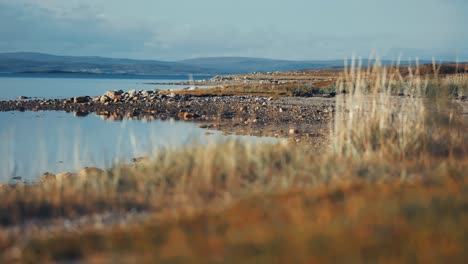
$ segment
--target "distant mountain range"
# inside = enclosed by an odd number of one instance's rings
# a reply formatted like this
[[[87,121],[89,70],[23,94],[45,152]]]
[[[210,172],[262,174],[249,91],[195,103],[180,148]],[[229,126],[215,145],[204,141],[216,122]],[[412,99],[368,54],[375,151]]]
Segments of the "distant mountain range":
[[[0,53],[0,72],[5,73],[75,73],[98,74],[141,74],[154,75],[163,74],[168,75],[175,74],[234,74],[238,73],[300,70],[322,68],[343,67],[344,60],[312,61],[303,61],[281,60],[241,57],[220,57],[200,58],[177,61],[140,60],[130,59],[121,59],[90,56],[60,56],[41,53],[27,52],[16,52],[14,53]],[[383,61],[382,63],[387,64],[392,63],[389,61]],[[362,64],[367,65],[367,60],[364,60]]]

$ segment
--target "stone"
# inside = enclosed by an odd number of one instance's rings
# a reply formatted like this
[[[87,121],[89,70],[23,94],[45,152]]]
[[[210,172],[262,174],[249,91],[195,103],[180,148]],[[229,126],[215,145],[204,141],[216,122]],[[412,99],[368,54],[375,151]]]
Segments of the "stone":
[[[112,100],[115,100],[116,98],[120,99],[121,96],[124,92],[121,90],[108,90],[110,91],[105,91],[107,92],[103,95],[108,97]]]
[[[25,96],[19,96],[18,98],[21,100],[29,99],[29,97]]]
[[[79,97],[74,97],[74,103],[88,103],[90,101],[90,97],[88,96],[77,96]]]
[[[295,129],[293,128],[289,130],[289,134],[291,135],[298,134],[299,133],[298,129]]]
[[[106,103],[111,101],[111,100],[108,96],[104,95],[100,97],[100,102],[102,103]]]
[[[196,119],[200,117],[198,114],[189,112],[179,112],[178,115],[179,117],[184,119],[185,120],[191,120]]]
[[[126,93],[131,97],[133,96],[136,95],[137,91],[134,89],[130,90]]]

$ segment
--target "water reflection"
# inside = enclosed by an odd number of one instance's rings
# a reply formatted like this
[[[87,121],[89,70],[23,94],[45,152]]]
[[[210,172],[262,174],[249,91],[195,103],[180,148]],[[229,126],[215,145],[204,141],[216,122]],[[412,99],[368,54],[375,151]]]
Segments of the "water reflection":
[[[130,118],[117,114],[108,113],[90,114],[86,112],[78,112],[70,113],[50,111],[44,112],[0,112],[0,171],[1,175],[0,181],[7,182],[14,177],[20,177],[27,181],[34,181],[41,174],[47,172],[56,173],[64,171],[76,171],[86,166],[91,167],[107,168],[118,162],[127,162],[136,157],[148,156],[159,149],[164,148],[234,139],[259,142],[274,142],[278,139],[228,135],[224,137],[220,131],[210,131],[214,134],[208,136],[204,135],[207,130],[200,128],[194,123],[173,120],[161,121],[148,116],[139,120]]]

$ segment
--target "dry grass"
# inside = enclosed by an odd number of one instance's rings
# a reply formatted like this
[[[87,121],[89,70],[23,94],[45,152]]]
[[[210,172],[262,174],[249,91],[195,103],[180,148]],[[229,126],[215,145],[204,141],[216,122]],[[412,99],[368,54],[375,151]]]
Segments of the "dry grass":
[[[432,76],[420,76],[418,66],[415,70],[409,69],[410,74],[404,77],[392,68],[388,69],[377,64],[366,69],[353,63],[350,67],[346,69],[338,85],[338,90],[345,92],[336,99],[337,114],[334,125],[333,146],[336,153],[347,155],[352,155],[358,158],[364,155],[379,155],[383,157],[389,156],[413,157],[422,153],[429,153],[446,157],[452,155],[466,155],[466,145],[467,139],[460,101],[456,99],[460,94],[465,95],[467,91],[468,80],[464,74],[441,79],[437,72],[437,67],[433,66],[436,74]]]
[[[467,183],[454,176],[440,181],[423,181],[411,184],[390,183],[382,184],[355,183],[332,187],[315,188],[311,190],[290,191],[279,194],[255,195],[221,212],[182,215],[178,218],[166,221],[150,221],[142,226],[101,231],[90,231],[79,234],[67,233],[52,238],[37,238],[29,242],[23,252],[24,260],[29,262],[83,259],[91,263],[99,263],[103,261],[175,263],[330,263],[389,263],[413,262],[426,263],[464,263],[467,257],[466,243],[468,217],[466,210],[468,203]]]
[[[468,181],[466,173],[468,148],[466,120],[460,110],[460,101],[454,99],[453,92],[466,93],[467,82],[464,75],[442,77],[436,74],[430,78],[413,73],[403,76],[392,70],[377,66],[364,69],[356,65],[346,69],[337,85],[345,93],[337,96],[337,113],[331,135],[332,145],[329,152],[316,153],[306,147],[286,145],[248,145],[232,142],[219,145],[199,146],[161,152],[151,161],[134,167],[123,166],[101,173],[53,180],[31,186],[4,186],[0,191],[0,219],[3,226],[16,224],[35,218],[69,217],[106,211],[127,211],[134,209],[154,212],[157,219],[137,227],[118,227],[99,230],[91,228],[85,232],[37,235],[19,245],[16,237],[0,232],[0,247],[8,258],[15,256],[25,262],[44,261],[85,260],[89,262],[167,262],[176,263],[199,262],[265,263],[278,262],[314,263],[333,262],[387,262],[462,263],[467,257],[468,239]],[[17,248],[21,254],[11,254]]]
[[[161,93],[169,94],[173,92],[177,94],[186,95],[190,95],[198,97],[217,96],[245,96],[247,95],[252,96],[273,97],[275,98],[283,96],[302,96],[306,97],[317,96],[326,96],[335,91],[334,85],[336,81],[325,81],[321,81],[312,83],[301,81],[296,81],[291,83],[277,84],[262,84],[258,83],[244,84],[229,84],[222,87],[206,88],[191,90],[161,91]]]

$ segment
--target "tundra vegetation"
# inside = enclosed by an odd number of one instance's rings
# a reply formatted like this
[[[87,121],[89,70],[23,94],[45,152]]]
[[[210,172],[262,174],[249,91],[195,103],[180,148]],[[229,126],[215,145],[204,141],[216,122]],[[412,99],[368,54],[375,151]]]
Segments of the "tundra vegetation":
[[[362,263],[416,262],[421,263],[463,263],[468,257],[468,152],[467,113],[468,77],[466,70],[443,72],[446,66],[384,67],[377,63],[363,68],[358,61],[344,68],[333,87],[336,92],[336,113],[330,125],[329,148],[319,151],[304,145],[287,144],[263,145],[234,142],[161,151],[149,160],[131,166],[122,164],[107,171],[92,170],[78,175],[46,178],[34,185],[3,185],[0,190],[0,247],[4,260],[28,262],[83,261],[94,263],[110,262],[213,263]],[[47,232],[39,226],[27,232],[12,228],[31,221],[52,224],[54,219],[75,219],[85,215],[98,215],[106,212],[146,214],[143,220],[105,227],[93,224]],[[263,94],[268,85],[248,88]],[[234,91],[243,93],[247,87]]]

